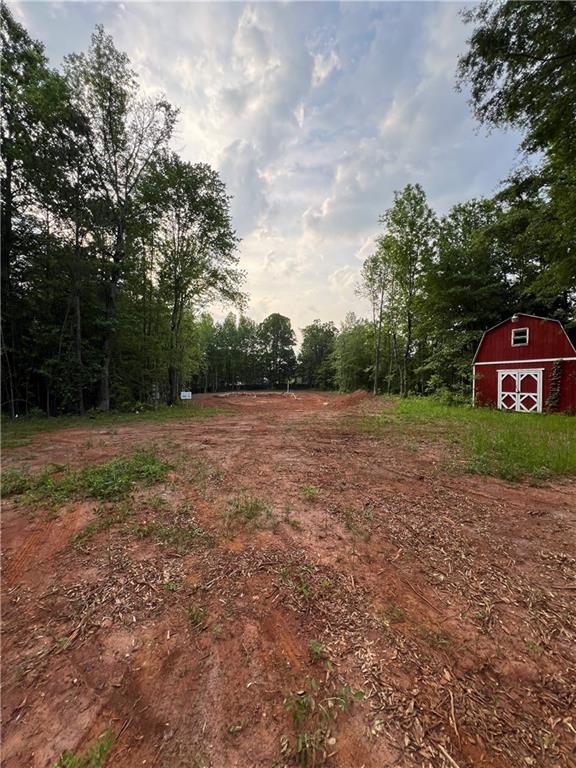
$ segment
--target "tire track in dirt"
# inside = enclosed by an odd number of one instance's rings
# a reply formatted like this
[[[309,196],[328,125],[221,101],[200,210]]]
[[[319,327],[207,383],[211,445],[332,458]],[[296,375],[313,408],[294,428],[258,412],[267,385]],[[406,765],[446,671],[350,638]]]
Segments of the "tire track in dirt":
[[[86,502],[79,505],[73,510],[63,510],[58,517],[44,517],[35,522],[35,527],[22,544],[17,547],[14,552],[7,555],[3,570],[4,585],[9,588],[13,586],[32,570],[37,578],[44,579],[49,575],[45,570],[39,570],[38,566],[47,562],[52,556],[66,547],[73,536],[89,521],[95,504]],[[4,541],[4,551],[8,545]]]

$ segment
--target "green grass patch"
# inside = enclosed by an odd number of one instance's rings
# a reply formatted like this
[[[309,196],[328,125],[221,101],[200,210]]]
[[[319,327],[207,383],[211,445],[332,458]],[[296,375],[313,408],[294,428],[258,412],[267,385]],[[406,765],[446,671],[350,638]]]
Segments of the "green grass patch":
[[[477,474],[490,475],[513,481],[525,479],[539,481],[556,476],[576,476],[576,418],[565,414],[527,414],[504,412],[494,409],[444,405],[431,398],[421,397],[395,401],[394,406],[375,416],[366,416],[360,423],[360,428],[380,433],[384,432],[404,443],[448,443],[454,445],[461,456],[466,470]]]
[[[161,543],[182,548],[195,544],[202,544],[210,546],[214,545],[214,537],[198,525],[194,523],[183,525],[169,525],[159,521],[153,520],[137,526],[133,530],[137,537],[142,538],[152,538]]]
[[[250,529],[261,528],[272,520],[273,516],[268,504],[263,500],[259,498],[251,496],[240,496],[230,500],[224,513],[223,517],[228,527],[241,527]]]
[[[102,531],[108,530],[114,526],[124,523],[132,513],[131,508],[125,504],[119,504],[110,508],[103,506],[96,510],[97,518],[91,522],[81,531],[72,538],[72,546],[79,548],[83,547],[89,540]]]
[[[224,408],[203,405],[193,401],[172,407],[160,406],[156,409],[142,411],[138,413],[111,412],[103,413],[94,411],[84,416],[30,417],[25,416],[17,419],[10,419],[3,417],[1,423],[1,442],[2,448],[16,447],[27,444],[36,434],[74,428],[96,428],[121,426],[137,422],[161,422],[211,417],[227,412]],[[89,443],[83,447],[90,448]]]
[[[314,502],[318,499],[320,493],[320,489],[315,486],[305,486],[302,492],[304,497],[307,501]]]
[[[108,755],[114,744],[114,736],[111,731],[107,731],[97,740],[96,744],[91,747],[81,755],[68,751],[63,752],[54,766],[54,768],[103,768],[106,763]]]
[[[164,480],[171,465],[157,457],[152,451],[139,449],[130,456],[117,458],[102,464],[91,466],[75,471],[68,471],[59,467],[50,466],[41,472],[34,475],[10,473],[6,487],[4,476],[0,495],[20,496],[25,503],[43,502],[55,506],[71,500],[92,499],[103,501],[118,501],[129,495],[137,483],[152,485]]]

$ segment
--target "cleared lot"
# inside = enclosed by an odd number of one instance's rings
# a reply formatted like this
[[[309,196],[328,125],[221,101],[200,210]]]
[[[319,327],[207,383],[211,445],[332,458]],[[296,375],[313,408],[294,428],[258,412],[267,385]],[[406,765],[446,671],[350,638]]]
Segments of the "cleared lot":
[[[5,467],[25,470],[10,474],[12,494],[4,501],[3,652],[4,766],[53,766],[65,750],[89,760],[86,765],[238,768],[325,764],[336,766],[575,766],[576,604],[575,483],[567,480],[534,487],[445,469],[456,464],[451,443],[420,435],[407,439],[401,424],[382,430],[367,428],[386,403],[361,395],[299,394],[205,397],[203,403],[225,411],[202,418],[67,430],[35,435],[29,444],[5,451]]]

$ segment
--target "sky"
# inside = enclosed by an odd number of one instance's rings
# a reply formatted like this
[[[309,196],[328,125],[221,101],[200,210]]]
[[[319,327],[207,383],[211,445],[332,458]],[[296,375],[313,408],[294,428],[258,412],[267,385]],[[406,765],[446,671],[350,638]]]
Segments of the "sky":
[[[349,310],[367,316],[369,307],[355,292],[362,260],[374,250],[379,215],[392,204],[394,191],[409,183],[421,183],[433,208],[442,215],[454,204],[480,195],[491,196],[518,161],[518,133],[480,129],[472,114],[465,93],[455,90],[457,58],[465,49],[469,30],[460,17],[461,4],[446,2],[354,2],[200,3],[151,2],[19,2],[12,6],[32,36],[43,42],[52,65],[59,66],[66,54],[87,49],[94,26],[101,22],[132,61],[147,94],[163,93],[181,112],[172,147],[188,161],[209,163],[219,171],[231,195],[233,222],[240,237],[240,267],[245,271],[250,315],[259,322],[273,311],[289,316],[296,330],[316,319],[342,321]],[[226,313],[222,307],[213,307],[218,317]]]

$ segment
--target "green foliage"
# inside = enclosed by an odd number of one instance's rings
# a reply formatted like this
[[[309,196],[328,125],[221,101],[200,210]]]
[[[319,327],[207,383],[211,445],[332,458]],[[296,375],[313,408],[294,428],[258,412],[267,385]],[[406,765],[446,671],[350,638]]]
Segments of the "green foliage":
[[[200,629],[204,628],[207,615],[206,609],[201,606],[194,605],[187,608],[187,614],[188,620],[192,627]]]
[[[114,526],[125,522],[132,513],[130,506],[123,504],[116,504],[111,507],[102,505],[96,512],[98,518],[91,522],[81,531],[73,537],[72,542],[73,546],[81,548],[93,537],[104,530],[108,530]]]
[[[271,386],[284,385],[289,377],[293,375],[296,368],[296,359],[294,351],[296,340],[291,324],[290,319],[278,313],[273,313],[260,324],[258,331],[258,336],[262,351],[262,358],[264,369],[264,379]]]
[[[110,731],[107,732],[101,736],[95,744],[82,754],[78,755],[69,751],[64,751],[54,766],[54,768],[103,768],[106,764],[108,756],[114,744],[114,734]]]
[[[348,710],[354,701],[361,701],[365,694],[361,691],[354,692],[347,685],[335,690],[323,690],[323,684],[313,679],[307,679],[303,689],[288,695],[284,700],[284,708],[290,717],[294,733],[293,745],[287,738],[282,739],[281,750],[285,756],[292,754],[297,764],[309,768],[323,763],[327,755],[327,741],[340,713]]]
[[[152,520],[134,527],[134,533],[140,538],[152,538],[161,543],[182,548],[188,547],[193,544],[201,544],[210,546],[214,544],[214,537],[195,522],[190,522],[185,525],[170,525],[156,520]]]
[[[321,660],[326,657],[326,652],[322,644],[315,640],[310,640],[308,647],[309,653],[311,660],[315,663]]]
[[[21,479],[18,493],[24,496],[24,501],[57,505],[73,499],[95,499],[103,501],[116,501],[124,498],[131,493],[137,483],[152,485],[164,479],[171,465],[155,456],[151,450],[136,450],[132,456],[117,458],[103,464],[88,467],[72,472],[68,471],[62,472],[49,467],[38,475],[28,475],[25,482]]]
[[[306,386],[328,391],[334,387],[334,370],[332,358],[334,347],[334,342],[337,332],[336,326],[331,322],[322,323],[319,319],[302,329],[303,339],[298,361],[298,372]]]
[[[228,526],[238,526],[250,529],[253,529],[261,527],[271,520],[272,516],[271,510],[266,502],[259,498],[247,495],[244,495],[231,499],[228,503],[227,509],[223,516],[225,521]]]
[[[0,498],[4,498],[15,495],[21,495],[30,489],[31,485],[31,477],[19,469],[7,469],[2,472],[0,480]]]
[[[511,126],[524,132],[524,149],[538,154],[539,168],[516,173],[500,196],[506,203],[503,219],[503,232],[509,252],[516,256],[521,266],[528,265],[523,297],[529,301],[535,299],[562,318],[573,303],[573,291],[576,284],[576,265],[573,234],[576,229],[576,145],[574,127],[576,108],[576,9],[574,2],[549,3],[543,2],[518,3],[508,0],[504,2],[484,2],[467,10],[463,17],[472,27],[468,51],[459,59],[459,78],[470,88],[471,102],[477,118],[488,126]]]
[[[358,389],[370,387],[372,370],[373,330],[370,324],[363,320],[359,320],[353,313],[349,313],[341,327],[338,335],[335,340],[333,359],[335,371],[335,381],[338,389],[345,392],[350,392]]]
[[[303,489],[303,494],[304,498],[308,501],[314,502],[318,499],[320,492],[320,488],[313,486],[305,486]]]

